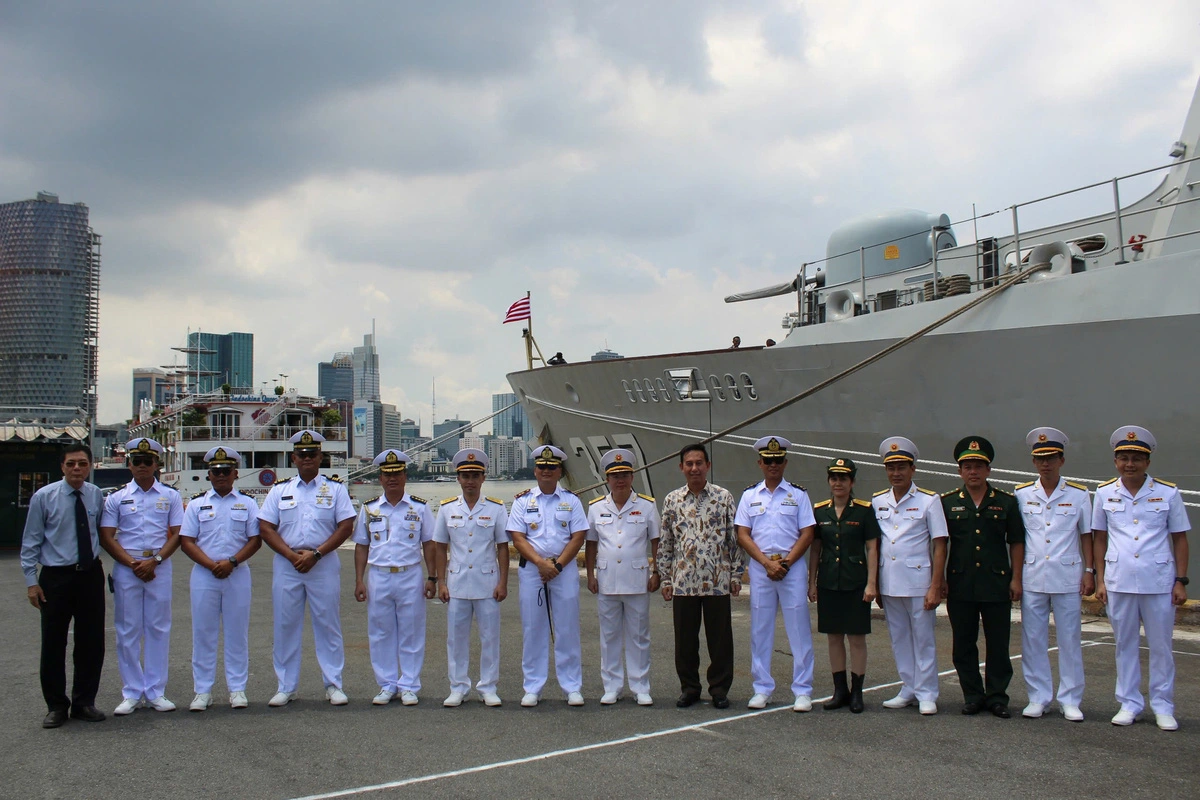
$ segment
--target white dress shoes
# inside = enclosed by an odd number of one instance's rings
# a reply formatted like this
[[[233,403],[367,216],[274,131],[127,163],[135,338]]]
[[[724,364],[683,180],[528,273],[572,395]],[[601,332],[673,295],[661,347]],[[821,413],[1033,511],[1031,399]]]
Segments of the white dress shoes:
[[[584,705],[584,698],[581,692],[576,691],[568,693],[567,702],[569,706],[579,707]]]
[[[605,692],[600,699],[600,705],[612,705],[618,702],[619,696],[618,692]]]
[[[932,701],[919,701],[918,707],[920,715],[930,716],[938,714],[938,708],[936,702]]]
[[[1111,719],[1111,723],[1115,726],[1128,726],[1134,724],[1136,716],[1133,712],[1123,708]]]
[[[793,708],[793,712],[806,712],[811,711],[812,707],[811,697],[809,696],[801,695],[796,697],[794,701]]]
[[[918,703],[915,697],[909,697],[899,693],[898,695],[888,700],[882,702],[882,707],[890,709],[901,709]]]
[[[637,693],[636,698],[637,704],[641,706],[649,706],[653,705],[653,700],[650,694],[646,693]]]
[[[245,692],[241,691],[230,692],[229,702],[232,709],[242,709],[247,708],[249,704]]]
[[[1156,723],[1159,729],[1166,731],[1174,731],[1178,729],[1178,723],[1174,716],[1169,714],[1155,714]]]
[[[760,693],[755,693],[750,699],[747,706],[750,709],[761,709],[765,708],[769,700],[767,695]]]
[[[419,699],[416,693],[409,690],[401,692],[400,696],[401,702],[404,706],[414,706],[418,704]]]
[[[452,691],[443,702],[443,707],[457,707],[461,705],[465,697],[464,693],[456,691]]]
[[[1045,705],[1037,702],[1030,702],[1024,709],[1022,712],[1022,716],[1026,718],[1038,718],[1042,717],[1045,710]]]
[[[326,696],[331,705],[340,706],[348,704],[348,696],[338,687],[330,685],[326,687]]]
[[[206,710],[211,703],[211,693],[198,693],[195,696],[189,707],[189,711],[194,712],[202,712]]]
[[[539,697],[536,693],[529,692],[524,695],[521,701],[520,706],[529,708],[537,706],[539,701]]]
[[[502,705],[502,701],[496,692],[483,692],[482,698],[485,705],[491,707],[497,707]]]
[[[375,705],[380,706],[387,705],[394,698],[395,693],[387,689],[383,689],[373,698],[372,703]]]
[[[114,711],[114,716],[122,716],[131,714],[140,706],[140,700],[136,699],[124,698]]]
[[[294,697],[296,693],[279,691],[268,701],[268,706],[273,707],[282,707],[287,705]]]
[[[1061,712],[1066,720],[1074,722],[1082,722],[1084,717],[1079,706],[1063,705],[1061,707]]]
[[[163,712],[170,712],[176,710],[176,705],[164,696],[159,696],[159,697],[149,700],[148,705],[156,711]]]

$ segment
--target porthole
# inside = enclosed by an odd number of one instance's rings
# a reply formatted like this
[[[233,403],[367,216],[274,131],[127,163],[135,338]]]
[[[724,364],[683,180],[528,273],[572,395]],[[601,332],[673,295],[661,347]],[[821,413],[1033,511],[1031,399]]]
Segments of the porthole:
[[[652,380],[647,377],[644,381],[646,393],[651,401],[656,403],[660,401],[657,393],[653,386]]]
[[[758,396],[752,380],[748,373],[742,372],[740,376],[742,384],[747,396],[752,400],[757,400]]]
[[[637,395],[639,402],[646,402],[646,399],[643,393],[641,383],[639,379],[633,379],[632,384],[633,388]]]
[[[741,400],[742,398],[740,390],[733,375],[726,372],[725,379],[728,388],[734,400]]]
[[[672,402],[672,392],[667,387],[663,379],[658,377],[655,382],[659,393],[661,396],[664,402]]]
[[[631,403],[638,402],[627,380],[622,379],[621,382],[623,388],[627,396],[628,401]]]
[[[719,401],[725,401],[726,399],[725,393],[721,381],[715,374],[710,374],[708,377],[710,388]]]

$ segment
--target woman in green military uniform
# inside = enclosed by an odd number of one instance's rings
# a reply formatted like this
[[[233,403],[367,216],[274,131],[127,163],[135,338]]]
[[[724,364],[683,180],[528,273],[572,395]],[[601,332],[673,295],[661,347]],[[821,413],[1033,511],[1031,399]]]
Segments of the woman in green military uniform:
[[[836,458],[826,467],[831,498],[813,505],[817,528],[809,560],[809,599],[818,603],[818,632],[827,634],[829,655],[835,689],[831,699],[822,705],[827,711],[849,705],[852,713],[861,713],[864,707],[862,693],[867,658],[866,635],[870,633],[871,602],[877,598],[878,546],[880,531],[871,503],[854,498],[852,493],[856,472],[856,465],[849,458]],[[851,682],[847,685],[847,638],[850,652]]]

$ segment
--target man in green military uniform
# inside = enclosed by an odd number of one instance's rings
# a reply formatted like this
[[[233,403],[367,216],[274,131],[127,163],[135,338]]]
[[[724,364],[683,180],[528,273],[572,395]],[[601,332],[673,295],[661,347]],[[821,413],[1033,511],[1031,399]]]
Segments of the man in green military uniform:
[[[964,486],[941,496],[949,533],[947,608],[953,635],[953,660],[964,695],[963,714],[974,715],[986,708],[999,718],[1010,718],[1007,690],[1013,671],[1009,655],[1011,602],[1020,600],[1024,554],[1024,527],[1015,496],[992,486],[988,480],[995,448],[984,437],[972,436],[961,439],[953,450]],[[981,619],[985,638],[985,681],[980,677],[977,641]]]

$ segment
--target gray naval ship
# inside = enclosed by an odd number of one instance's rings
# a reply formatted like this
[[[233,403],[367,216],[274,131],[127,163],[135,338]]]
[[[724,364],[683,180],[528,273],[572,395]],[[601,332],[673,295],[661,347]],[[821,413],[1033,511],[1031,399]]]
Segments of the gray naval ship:
[[[1200,90],[1198,84],[1180,139],[1171,146],[1167,165],[1013,205],[1007,234],[959,245],[949,217],[904,209],[847,222],[829,236],[826,259],[805,264],[792,282],[726,298],[727,303],[794,293],[798,308],[783,320],[786,336],[776,346],[664,354],[548,367],[510,373],[508,379],[532,424],[532,437],[567,449],[570,486],[578,491],[602,483],[600,457],[609,448],[631,448],[643,463],[666,459],[635,477],[635,489],[659,497],[683,483],[674,455],[682,445],[727,430],[806,392],[898,342],[912,340],[876,362],[714,441],[712,480],[736,492],[761,479],[750,444],[765,434],[783,435],[793,442],[787,477],[824,497],[824,465],[837,453],[859,462],[859,496],[887,487],[877,446],[886,435],[906,435],[920,446],[917,483],[941,491],[958,485],[951,447],[962,435],[989,437],[998,452],[991,479],[1004,488],[1035,478],[1024,437],[1036,425],[1058,426],[1070,436],[1064,475],[1095,485],[1116,475],[1108,436],[1121,424],[1143,424],[1159,437],[1149,472],[1181,487],[1194,526],[1200,523],[1200,369],[1200,153]],[[1037,213],[1038,204],[1085,192],[1104,194],[1108,212],[1025,230],[1020,217]],[[1148,174],[1162,176],[1154,191],[1130,204],[1120,201],[1121,185]],[[925,328],[961,312],[931,331]]]

